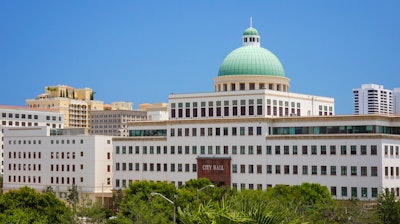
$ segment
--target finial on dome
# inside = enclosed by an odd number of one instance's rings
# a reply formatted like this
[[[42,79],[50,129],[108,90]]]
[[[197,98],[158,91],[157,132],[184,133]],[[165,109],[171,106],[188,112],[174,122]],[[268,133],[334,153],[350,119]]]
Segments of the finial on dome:
[[[250,27],[252,27],[252,17],[250,17]]]

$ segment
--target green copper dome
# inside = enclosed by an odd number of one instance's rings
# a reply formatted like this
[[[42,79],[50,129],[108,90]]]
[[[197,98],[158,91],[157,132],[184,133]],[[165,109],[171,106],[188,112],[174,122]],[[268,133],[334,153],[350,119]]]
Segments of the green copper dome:
[[[243,43],[242,47],[236,49],[229,54],[225,58],[220,66],[218,76],[243,75],[253,75],[276,76],[284,77],[285,73],[282,65],[277,57],[271,52],[266,49],[261,47],[260,41],[260,37],[257,30],[251,26],[243,32],[242,39]]]
[[[247,28],[244,32],[243,35],[259,35],[257,30],[255,28],[251,27]]]
[[[271,52],[259,46],[244,46],[234,50],[225,58],[220,66],[218,76],[241,75],[258,75],[275,76],[279,76],[284,77],[285,73],[282,65],[277,57]]]

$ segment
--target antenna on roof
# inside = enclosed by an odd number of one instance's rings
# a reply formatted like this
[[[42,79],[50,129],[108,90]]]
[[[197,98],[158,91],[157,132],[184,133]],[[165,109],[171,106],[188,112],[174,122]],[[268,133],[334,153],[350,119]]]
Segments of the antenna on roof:
[[[250,17],[250,27],[252,27],[252,17]]]

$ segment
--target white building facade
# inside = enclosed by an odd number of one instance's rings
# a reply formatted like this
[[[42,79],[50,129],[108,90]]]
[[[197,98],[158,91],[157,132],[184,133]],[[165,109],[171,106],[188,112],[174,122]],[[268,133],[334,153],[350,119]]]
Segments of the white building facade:
[[[14,106],[4,106],[0,106],[0,118],[1,130],[5,127],[28,127],[47,126],[53,128],[64,128],[64,114],[50,110],[40,109],[34,109],[26,107]],[[0,172],[3,173],[3,131],[0,134],[0,143],[2,147],[1,152],[1,168]]]
[[[80,197],[87,197],[93,200],[97,201],[106,199],[106,204],[112,196],[112,136],[79,135],[67,135],[68,131],[62,132],[57,132],[51,131],[49,127],[14,127],[4,128],[4,165],[3,190],[6,191],[13,189],[17,189],[24,186],[28,186],[38,191],[41,191],[50,186],[55,192],[57,197],[64,198],[68,195],[68,190],[73,184],[77,186]]]

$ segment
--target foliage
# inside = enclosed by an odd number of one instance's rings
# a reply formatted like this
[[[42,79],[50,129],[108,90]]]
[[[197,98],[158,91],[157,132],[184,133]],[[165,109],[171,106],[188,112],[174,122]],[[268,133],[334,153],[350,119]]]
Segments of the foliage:
[[[173,205],[161,197],[156,195],[153,198],[150,193],[155,192],[161,194],[170,200],[174,200],[174,196],[176,193],[176,189],[174,184],[165,182],[159,182],[137,181],[130,185],[125,191],[125,195],[120,205],[120,211],[118,217],[116,221],[123,220],[124,217],[129,218],[131,222],[138,223],[167,223],[172,221],[173,217]]]
[[[377,212],[381,221],[386,224],[395,224],[399,223],[400,217],[400,202],[396,200],[394,192],[390,191],[388,190],[390,189],[385,189],[379,196],[377,200]]]
[[[91,199],[87,198],[82,198],[81,202],[78,207],[78,209],[77,216],[85,218],[85,223],[90,224],[88,223],[93,223],[97,224],[106,223],[107,220],[112,214],[111,210],[104,207],[100,202],[94,203]]]
[[[44,223],[42,224],[51,223],[71,223],[72,219],[72,215],[70,210],[63,202],[58,199],[51,192],[41,193],[37,192],[31,188],[23,187],[19,189],[10,191],[0,196],[0,223]]]

